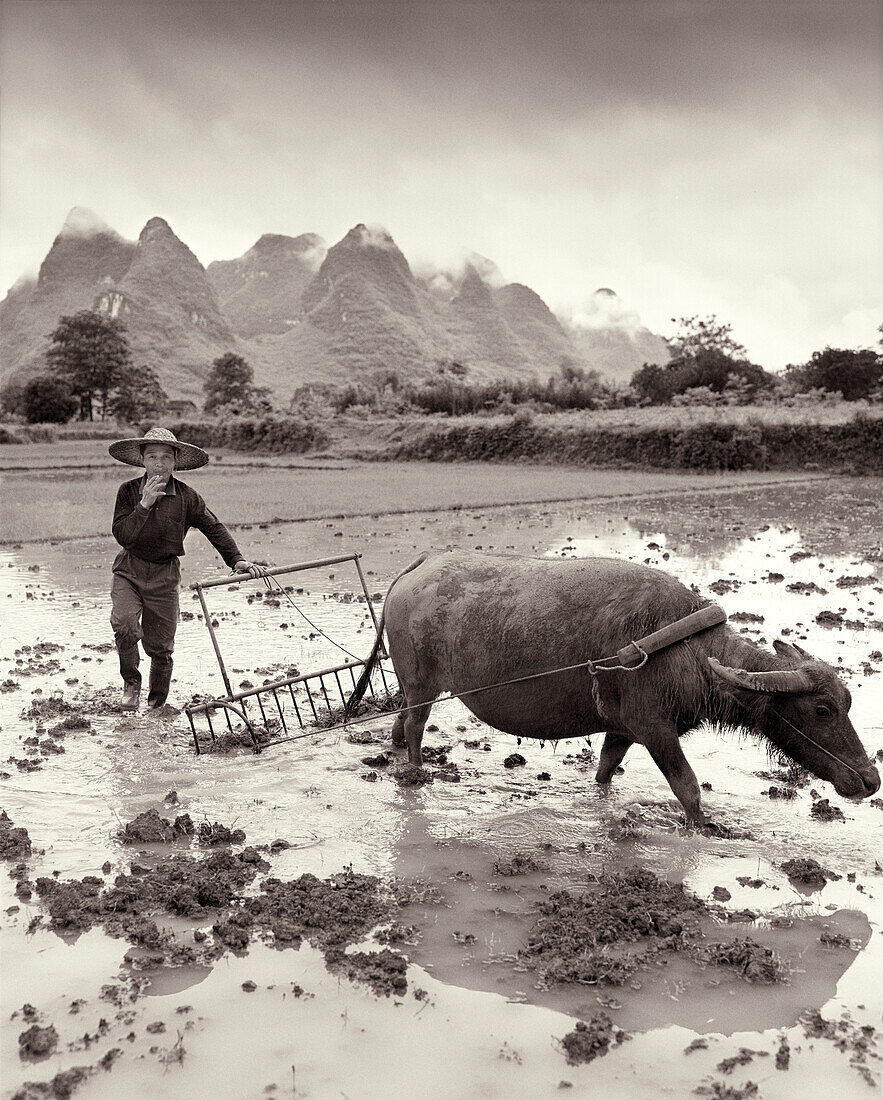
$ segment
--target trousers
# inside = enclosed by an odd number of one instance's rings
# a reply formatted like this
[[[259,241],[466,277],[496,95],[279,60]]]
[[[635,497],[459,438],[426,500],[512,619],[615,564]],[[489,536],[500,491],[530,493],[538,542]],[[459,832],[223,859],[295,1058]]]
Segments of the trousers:
[[[112,609],[110,619],[120,663],[120,670],[124,683],[141,686],[141,676],[139,670],[139,640],[143,645],[144,651],[151,659],[151,679],[165,680],[166,688],[172,672],[174,642],[178,619],[179,601],[180,565],[178,557],[159,563],[148,562],[123,549],[114,560],[111,593]]]

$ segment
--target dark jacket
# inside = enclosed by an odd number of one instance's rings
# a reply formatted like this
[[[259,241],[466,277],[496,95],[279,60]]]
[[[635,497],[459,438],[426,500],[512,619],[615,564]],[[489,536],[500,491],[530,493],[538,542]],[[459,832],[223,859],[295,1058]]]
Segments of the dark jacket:
[[[243,558],[234,540],[226,528],[207,507],[202,497],[191,487],[170,476],[164,495],[147,511],[141,506],[140,499],[146,475],[123,483],[118,491],[112,526],[113,535],[121,546],[135,556],[145,561],[159,563],[184,555],[184,537],[189,529],[195,527],[207,537],[229,567]]]

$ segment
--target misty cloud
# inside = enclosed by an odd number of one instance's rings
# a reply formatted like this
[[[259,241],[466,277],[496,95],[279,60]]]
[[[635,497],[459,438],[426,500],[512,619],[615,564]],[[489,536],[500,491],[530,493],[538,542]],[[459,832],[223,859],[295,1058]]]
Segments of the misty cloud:
[[[84,207],[75,206],[69,212],[60,232],[60,236],[72,238],[86,238],[101,234],[110,235],[122,240],[119,233],[110,226],[92,211]]]
[[[393,250],[397,247],[390,233],[383,225],[361,225],[357,227],[362,247],[371,247],[388,250]]]
[[[641,321],[637,311],[629,306],[613,291],[607,288],[598,288],[588,300],[574,308],[567,319],[572,327],[578,331],[592,331],[615,328],[627,333],[633,340],[641,325]]]
[[[498,289],[506,285],[508,281],[494,262],[476,252],[463,248],[444,260],[422,256],[410,265],[416,277],[424,281],[432,292],[443,298],[452,298],[458,291],[468,269],[472,267],[486,284],[494,289]]]

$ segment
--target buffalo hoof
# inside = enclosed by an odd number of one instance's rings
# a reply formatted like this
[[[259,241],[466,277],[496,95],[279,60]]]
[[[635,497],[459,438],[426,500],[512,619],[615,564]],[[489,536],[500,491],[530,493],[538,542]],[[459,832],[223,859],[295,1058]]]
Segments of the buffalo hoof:
[[[616,768],[609,771],[597,770],[595,778],[597,783],[604,785],[608,784],[611,782],[614,775],[621,775],[625,773],[625,769],[618,765]]]

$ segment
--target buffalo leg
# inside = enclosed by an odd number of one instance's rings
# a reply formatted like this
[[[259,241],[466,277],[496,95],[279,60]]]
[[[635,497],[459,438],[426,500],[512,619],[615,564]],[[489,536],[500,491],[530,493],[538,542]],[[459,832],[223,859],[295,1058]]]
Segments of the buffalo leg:
[[[400,713],[396,716],[392,732],[392,742],[394,746],[399,747],[405,745],[405,715]]]
[[[666,730],[662,737],[655,738],[651,735],[644,741],[652,758],[664,775],[677,799],[685,809],[687,825],[702,825],[707,823],[707,819],[701,807],[700,788],[696,777],[681,748],[674,731]]]
[[[422,764],[422,740],[424,728],[432,708],[433,702],[418,705],[407,712],[404,718],[404,738],[408,748],[408,755],[409,763],[418,766]]]
[[[610,730],[606,734],[600,756],[599,765],[595,778],[598,783],[606,784],[610,782],[614,773],[621,763],[626,753],[634,742],[624,734]]]

